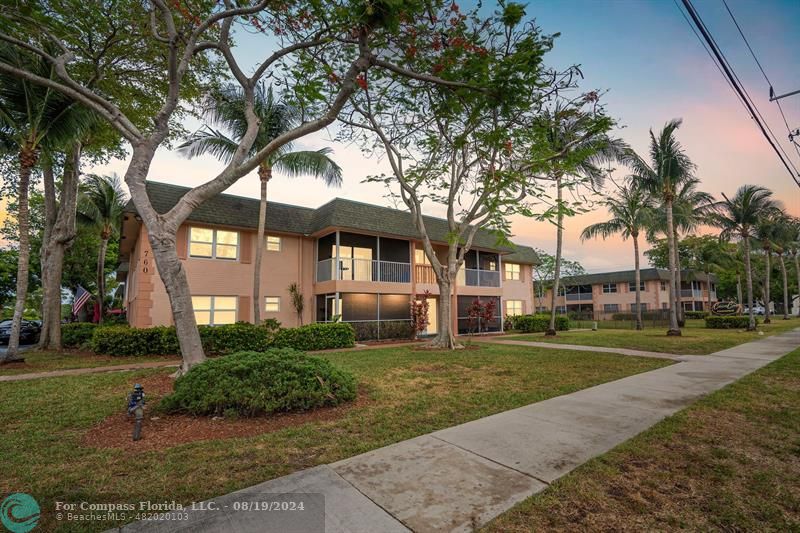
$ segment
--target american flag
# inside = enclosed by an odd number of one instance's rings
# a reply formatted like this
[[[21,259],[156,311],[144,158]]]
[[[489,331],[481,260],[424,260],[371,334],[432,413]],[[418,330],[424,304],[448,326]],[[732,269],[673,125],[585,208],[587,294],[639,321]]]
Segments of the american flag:
[[[77,288],[74,301],[72,307],[72,314],[76,315],[80,310],[92,296],[89,292],[79,285]]]

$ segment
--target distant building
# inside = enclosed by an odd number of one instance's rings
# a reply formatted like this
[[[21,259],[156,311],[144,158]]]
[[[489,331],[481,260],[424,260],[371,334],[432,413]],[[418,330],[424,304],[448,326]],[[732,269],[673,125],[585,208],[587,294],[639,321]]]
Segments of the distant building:
[[[588,274],[563,278],[560,282],[560,289],[556,302],[559,312],[608,313],[635,312],[635,270],[602,273]],[[685,310],[708,310],[709,306],[717,301],[716,290],[717,276],[695,271],[682,271],[681,302]],[[641,291],[640,295],[642,311],[650,311],[669,308],[669,271],[665,269],[648,268],[640,270]],[[538,311],[550,310],[552,289],[545,291],[544,298],[536,297],[535,302]]]

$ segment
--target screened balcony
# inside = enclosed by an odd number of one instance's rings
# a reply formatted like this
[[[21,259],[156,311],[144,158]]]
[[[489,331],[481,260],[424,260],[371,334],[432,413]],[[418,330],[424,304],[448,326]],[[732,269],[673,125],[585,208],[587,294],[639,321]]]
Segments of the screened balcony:
[[[573,285],[575,286],[565,287],[566,301],[592,301],[592,285]]]
[[[482,252],[475,250],[471,250],[465,254],[464,267],[459,271],[456,282],[460,285],[480,287],[501,287],[500,264],[500,259],[497,253]]]
[[[337,280],[373,282],[410,283],[411,277],[410,250],[408,241],[342,232],[337,232],[318,239],[316,278],[317,282]]]

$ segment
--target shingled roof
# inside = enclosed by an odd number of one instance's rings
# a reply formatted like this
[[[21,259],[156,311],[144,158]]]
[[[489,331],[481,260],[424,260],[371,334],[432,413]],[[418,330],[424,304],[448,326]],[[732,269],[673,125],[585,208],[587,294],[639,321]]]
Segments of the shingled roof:
[[[601,273],[587,274],[562,278],[561,283],[566,286],[581,284],[584,285],[590,285],[604,283],[630,283],[635,282],[635,270],[626,270]],[[665,269],[650,268],[640,269],[640,277],[641,281],[662,280],[666,281],[670,279],[669,270]],[[698,271],[684,270],[682,273],[682,280],[687,281],[695,280],[698,281],[707,281],[708,276],[704,273]],[[710,276],[712,283],[717,281],[716,276],[712,274]]]
[[[408,212],[340,198],[336,198],[316,209],[273,202],[268,202],[266,227],[269,231],[309,235],[331,227],[385,234],[412,239],[420,238]],[[205,202],[189,216],[188,221],[210,224],[219,224],[255,230],[258,220],[259,200],[250,198],[226,194],[220,194]],[[473,240],[473,247],[506,252],[505,260],[528,264],[537,264],[539,259],[532,247],[517,245],[511,247],[498,245],[496,236],[489,231],[480,229]],[[174,206],[190,188],[160,182],[148,181],[146,187],[151,201],[157,213],[165,213]],[[425,216],[425,221],[431,240],[439,242],[447,242],[448,226],[444,219]],[[126,212],[135,212],[134,204],[130,201],[126,207]]]

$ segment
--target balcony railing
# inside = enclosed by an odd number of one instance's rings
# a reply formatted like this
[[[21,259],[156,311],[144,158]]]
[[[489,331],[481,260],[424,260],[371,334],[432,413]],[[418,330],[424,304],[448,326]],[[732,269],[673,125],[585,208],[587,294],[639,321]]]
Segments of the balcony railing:
[[[468,286],[495,287],[500,287],[500,272],[496,271],[473,269],[465,269],[465,285]]]
[[[592,293],[566,293],[566,301],[587,301],[593,299]]]
[[[436,284],[436,278],[435,273],[432,266],[428,265],[419,265],[415,265],[415,280],[417,283],[430,284]]]
[[[410,263],[348,258],[339,258],[338,263],[338,273],[336,268],[337,260],[332,258],[317,262],[317,281],[343,280],[360,281],[406,283],[410,283]]]

